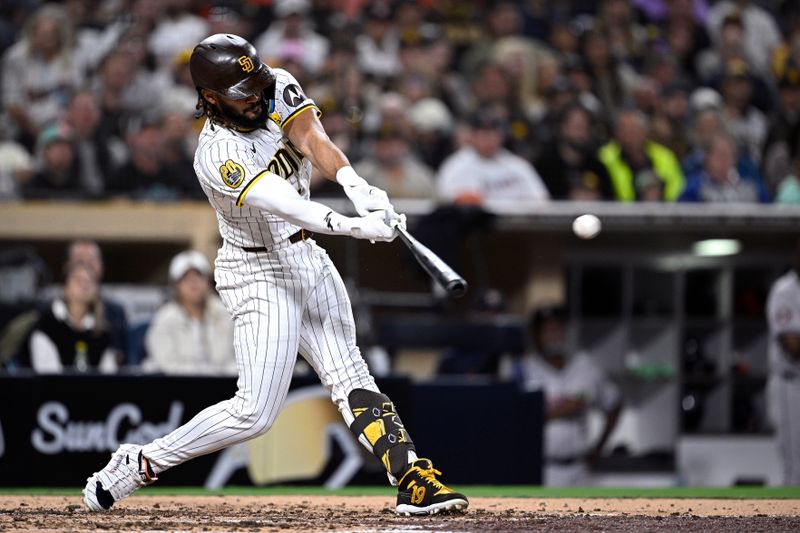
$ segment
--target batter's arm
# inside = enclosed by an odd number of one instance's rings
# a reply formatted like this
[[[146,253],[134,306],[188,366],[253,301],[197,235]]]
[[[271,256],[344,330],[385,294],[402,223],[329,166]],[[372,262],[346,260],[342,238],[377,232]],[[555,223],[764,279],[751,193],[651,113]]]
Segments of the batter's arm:
[[[284,132],[286,136],[310,161],[326,178],[335,181],[335,176],[340,169],[351,165],[346,156],[329,138],[317,116],[313,107],[309,107],[298,114],[291,121],[284,125]]]
[[[355,172],[344,153],[330,140],[315,112],[311,112],[314,108],[308,108],[294,117],[291,121],[284,126],[284,132],[287,137],[311,162],[325,177],[340,184],[359,214],[363,216],[372,211],[387,210],[394,216],[394,209],[388,198],[386,192],[381,189],[370,185]]]
[[[264,170],[252,180],[243,199],[246,204],[277,215],[291,223],[314,232],[341,235],[348,235],[358,238],[383,241],[393,240],[395,234],[394,229],[386,225],[386,212],[379,211],[364,217],[346,217],[320,203],[302,198],[286,180],[275,174]]]

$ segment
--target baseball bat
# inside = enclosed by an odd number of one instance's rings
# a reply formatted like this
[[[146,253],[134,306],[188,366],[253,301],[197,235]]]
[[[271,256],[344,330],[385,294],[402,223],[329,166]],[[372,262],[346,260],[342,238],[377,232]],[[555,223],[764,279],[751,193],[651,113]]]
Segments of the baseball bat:
[[[466,292],[468,285],[464,278],[457,273],[435,253],[416,239],[404,228],[400,226],[395,226],[397,232],[402,241],[412,253],[417,261],[436,282],[445,290],[447,295],[454,298],[460,297]]]

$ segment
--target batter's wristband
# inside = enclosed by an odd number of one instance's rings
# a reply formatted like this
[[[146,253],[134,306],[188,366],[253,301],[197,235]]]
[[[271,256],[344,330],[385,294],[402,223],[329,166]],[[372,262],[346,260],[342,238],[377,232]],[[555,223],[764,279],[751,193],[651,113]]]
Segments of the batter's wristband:
[[[368,185],[364,178],[360,177],[351,166],[344,166],[339,169],[336,174],[336,180],[342,187],[353,187],[363,185]]]

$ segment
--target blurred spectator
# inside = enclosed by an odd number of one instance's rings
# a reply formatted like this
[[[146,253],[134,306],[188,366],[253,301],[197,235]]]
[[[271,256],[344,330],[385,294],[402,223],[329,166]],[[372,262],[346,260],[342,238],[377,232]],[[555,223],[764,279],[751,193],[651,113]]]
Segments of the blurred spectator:
[[[192,127],[194,120],[193,116],[179,111],[167,113],[162,122],[161,156],[165,174],[171,178],[171,182],[179,188],[181,197],[202,200],[206,200],[206,196],[197,181],[193,166],[194,152],[196,148],[197,136]]]
[[[118,43],[121,36],[127,30],[129,23],[125,10],[128,6],[121,3],[96,1],[76,0],[66,0],[64,4],[68,14],[71,25],[74,29],[74,56],[80,75],[84,77],[95,71],[102,60]]]
[[[460,112],[469,108],[471,98],[467,81],[460,71],[454,68],[453,64],[457,55],[457,51],[452,41],[435,26],[426,26],[428,33],[422,33],[424,29],[420,29],[421,56],[414,68],[419,72],[425,75],[435,83],[434,96],[439,99],[455,112]]]
[[[391,198],[434,198],[435,190],[432,170],[421,162],[411,149],[408,140],[397,127],[388,122],[382,124],[374,136],[374,144],[372,150],[367,151],[370,155],[354,164],[355,171],[371,184],[385,190]]]
[[[477,14],[485,23],[479,26],[483,34],[463,54],[460,65],[460,69],[468,79],[474,78],[481,66],[490,60],[495,46],[504,38],[509,37],[520,36],[523,22],[519,6],[515,2],[501,1],[486,13]]]
[[[745,33],[743,20],[738,12],[733,12],[722,20],[718,33],[714,41],[714,46],[698,54],[696,68],[701,81],[707,82],[711,80],[716,73],[723,72],[726,64],[731,61],[736,60],[746,63],[749,61],[745,47]]]
[[[555,20],[551,25],[548,39],[548,43],[557,56],[562,59],[579,54],[579,41],[581,29],[580,25],[576,22],[572,22],[568,20]]]
[[[196,179],[189,162],[173,161],[174,165],[168,165],[165,156],[168,148],[165,144],[165,136],[170,130],[164,128],[164,119],[155,113],[130,118],[127,126],[125,139],[130,150],[130,161],[119,169],[111,177],[108,188],[110,195],[126,195],[135,199],[163,201],[177,200],[195,193],[197,188]]]
[[[122,125],[125,115],[136,111],[127,104],[126,93],[137,73],[129,68],[133,60],[133,55],[129,52],[115,51],[105,58],[101,65],[93,88],[98,96],[101,114],[100,123],[98,127],[102,137],[109,140],[118,139],[121,144],[116,145],[121,149],[116,152],[117,156],[124,159],[127,155],[122,140],[123,136]]]
[[[648,117],[653,116],[659,103],[659,82],[651,76],[642,76],[635,80],[631,88],[631,103],[633,107],[645,113]]]
[[[779,79],[785,75],[788,69],[793,67],[796,68],[800,65],[800,5],[795,2],[784,2],[782,8],[779,12],[784,38],[782,43],[774,50],[772,60],[772,73],[775,78]]]
[[[118,353],[119,361],[124,363],[127,359],[129,338],[128,333],[128,322],[124,308],[116,301],[103,295],[101,286],[101,299],[103,306],[104,318],[111,340],[111,345]],[[105,266],[102,252],[97,242],[90,240],[76,240],[69,244],[65,265],[80,264],[89,268],[98,283],[102,283],[105,273]]]
[[[73,133],[77,164],[82,189],[90,196],[99,196],[104,192],[106,179],[112,172],[112,158],[110,150],[98,127],[101,119],[100,110],[94,94],[86,89],[73,94],[66,112],[66,123],[70,126]]]
[[[309,15],[311,5],[309,0],[276,0],[274,13],[277,18],[266,31],[255,39],[254,44],[260,55],[269,64],[273,65],[288,61],[292,61],[297,63],[312,75],[316,74],[321,70],[329,50],[329,43],[327,39],[314,31],[311,27]]]
[[[765,171],[765,177],[769,186],[773,191],[777,189],[777,184],[793,172],[793,161],[800,160],[800,67],[791,64],[786,68],[778,81],[778,104],[773,112],[769,125],[763,164]]]
[[[798,243],[792,267],[789,271],[774,282],[769,293],[766,312],[769,329],[769,374],[766,393],[768,412],[774,431],[784,474],[783,484],[796,486],[800,485],[800,426],[797,422],[800,417],[800,244]]]
[[[469,107],[470,113],[489,112],[501,116],[508,126],[504,140],[504,143],[510,151],[523,158],[531,159],[536,147],[534,140],[535,131],[531,117],[535,114],[533,94],[535,87],[532,80],[524,82],[522,71],[529,72],[529,67],[506,67],[498,61],[491,61],[482,66],[475,78],[471,82],[471,92],[474,98]],[[523,82],[531,92],[530,108],[525,110],[519,87]],[[517,73],[512,73],[509,68],[517,68]],[[497,50],[508,50],[499,46]],[[508,59],[512,62],[517,62],[517,59]]]
[[[702,173],[706,160],[706,154],[712,140],[720,134],[728,134],[726,123],[721,111],[715,106],[696,109],[689,131],[688,138],[691,145],[691,152],[683,159],[682,166],[685,176]],[[753,175],[758,174],[757,167],[746,151],[736,149],[738,155],[736,166],[738,173],[742,175]]]
[[[2,62],[2,100],[5,110],[19,129],[20,140],[28,147],[32,147],[44,126],[59,117],[59,113],[67,101],[69,92],[79,84],[79,73],[72,51],[72,30],[63,7],[53,4],[44,4],[26,22],[22,38],[5,52]]]
[[[80,263],[68,263],[65,268],[65,278],[62,295],[51,303],[41,314],[30,337],[29,365],[24,362],[20,366],[30,366],[37,373],[58,373],[68,370],[83,372],[91,370],[98,370],[104,372],[115,372],[117,367],[115,354],[111,347],[111,339],[105,319],[103,304],[99,297],[97,277],[87,265]]]
[[[161,112],[166,113],[181,113],[187,118],[193,118],[196,110],[197,98],[197,90],[191,78],[189,67],[189,60],[193,48],[188,48],[177,54],[173,61],[170,72],[171,76],[169,86],[161,96]],[[202,128],[202,120],[194,123],[198,128]]]
[[[223,375],[236,375],[237,369],[233,348],[233,327],[231,317],[211,287],[209,281],[210,265],[203,255],[196,251],[186,251],[174,256],[169,267],[169,280],[174,290],[173,299],[158,310],[153,318],[145,338],[147,357],[143,363],[143,370],[151,372],[162,372],[168,374]]]
[[[573,104],[564,110],[559,120],[556,140],[553,144],[545,147],[535,163],[535,167],[539,172],[552,198],[559,200],[613,200],[614,193],[607,170],[597,158],[596,153],[599,144],[592,134],[591,115],[581,105]]]
[[[488,62],[481,66],[477,73],[470,81],[470,91],[475,99],[470,107],[474,110],[495,107],[501,107],[507,111],[516,106],[518,96],[513,83],[514,79],[508,71],[500,64],[496,62]]]
[[[398,92],[389,92],[374,96],[373,100],[367,102],[368,107],[363,118],[364,134],[374,134],[384,125],[389,123],[404,136],[411,139],[413,134],[412,127],[409,119],[410,111],[416,104]],[[436,98],[426,98],[422,100],[432,100],[442,105]]]
[[[355,38],[355,47],[357,54],[357,61],[363,73],[374,78],[383,79],[398,75],[401,67],[399,57],[400,39],[396,28],[393,23],[393,15],[391,5],[387,2],[378,0],[368,4],[363,32]]]
[[[623,201],[673,201],[677,199],[684,187],[684,177],[677,159],[669,149],[651,140],[648,131],[649,126],[647,117],[638,110],[625,110],[618,115],[615,125],[615,138],[600,149],[599,158],[606,168],[611,178],[617,200]]]
[[[149,115],[160,112],[162,108],[161,98],[169,92],[172,82],[168,73],[160,73],[153,70],[154,66],[146,48],[145,36],[132,33],[126,35],[115,50],[105,58],[92,88],[99,97],[101,112],[100,131],[112,146],[114,159],[117,166],[126,162],[128,156],[124,142],[125,132],[125,124],[141,115]]]
[[[0,3],[0,56],[17,40],[18,34],[23,25],[28,12],[31,8],[31,2],[24,0],[20,1],[11,1]]]
[[[594,465],[601,454],[603,447],[616,425],[622,405],[620,391],[603,370],[587,353],[576,351],[569,345],[567,335],[567,312],[561,305],[538,308],[531,316],[528,323],[529,349],[516,369],[504,371],[521,380],[527,390],[543,390],[545,398],[544,460],[544,484],[550,486],[587,485],[590,468]],[[597,408],[604,413],[604,425],[598,440],[591,443],[589,435],[589,412]]]
[[[661,23],[660,36],[664,44],[675,56],[683,74],[695,81],[699,80],[699,73],[697,69],[697,61],[702,51],[708,49],[711,45],[711,40],[705,28],[704,23],[705,0],[670,0],[672,1],[661,2],[664,8],[664,17]]]
[[[445,104],[434,98],[426,98],[417,102],[406,111],[412,137],[415,141],[416,152],[420,155],[423,163],[432,169],[438,168],[446,156],[452,152],[452,140],[454,125],[454,120],[452,114]]]
[[[708,14],[708,29],[714,39],[720,39],[724,19],[732,15],[740,17],[744,31],[744,45],[749,63],[758,73],[765,74],[769,72],[772,51],[780,44],[780,30],[774,19],[770,13],[749,0],[721,0],[712,6]]]
[[[161,0],[155,3],[161,11],[156,24],[149,36],[148,47],[155,57],[158,68],[165,72],[170,69],[176,54],[188,47],[192,47],[209,35],[208,22],[190,11],[194,0]]]
[[[35,163],[33,158],[29,152],[20,144],[12,140],[0,140],[0,200],[17,199],[21,196],[21,192],[30,178],[34,175],[35,169]]]
[[[784,178],[778,185],[776,193],[775,192],[774,202],[780,204],[800,204],[800,169],[798,169],[800,163],[795,164],[795,171]]]
[[[505,102],[511,115],[517,115],[521,119],[535,119],[543,114],[544,98],[551,89],[554,81],[560,73],[560,65],[555,56],[541,45],[525,38],[517,37],[507,37],[496,43],[490,60],[503,69],[503,73],[507,76],[509,85],[512,90]],[[476,81],[480,84],[480,77]]]
[[[629,66],[619,61],[612,55],[608,36],[600,30],[593,29],[585,32],[582,37],[581,52],[586,62],[586,69],[591,80],[592,91],[602,104],[606,113],[611,115],[630,101],[632,89],[637,79],[636,72]]]
[[[83,188],[79,174],[78,162],[75,150],[75,137],[72,128],[65,123],[54,123],[43,129],[37,141],[36,149],[37,171],[33,178],[29,181],[24,190],[24,197],[31,199],[79,199],[87,196],[87,191]]]
[[[768,124],[765,115],[751,104],[753,82],[747,64],[739,60],[732,60],[726,65],[721,86],[721,94],[723,98],[723,110],[728,128],[741,149],[745,150],[756,163],[760,162],[762,149],[766,141]]]
[[[243,36],[250,36],[252,24],[250,19],[244,15],[243,11],[248,7],[243,6],[238,2],[214,2],[216,5],[211,8],[208,13],[208,24],[207,35],[212,35],[220,33],[225,33]],[[193,48],[196,43],[190,43],[187,48]]]
[[[648,42],[648,36],[645,28],[637,23],[633,7],[630,0],[601,0],[596,21],[596,27],[606,33],[612,55],[619,60],[623,61],[630,65],[636,66],[642,64]]]
[[[502,148],[504,129],[507,125],[499,116],[482,111],[471,117],[467,143],[444,161],[438,173],[437,182],[438,195],[441,201],[461,203],[480,203],[487,201],[502,199],[509,200],[548,200],[549,195],[537,172],[529,162]]]
[[[741,173],[737,167],[737,150],[734,139],[725,134],[716,134],[710,141],[706,151],[703,169],[687,176],[686,186],[678,201],[685,202],[745,203],[760,202],[769,202],[769,196],[761,178],[754,167],[749,168],[747,173]]]
[[[652,121],[652,136],[653,140],[667,147],[680,159],[686,157],[691,149],[689,141],[686,134],[689,129],[690,121],[689,94],[689,84],[681,80],[676,80],[662,87],[656,105],[656,111]]]
[[[591,84],[583,69],[582,60],[576,56],[567,59],[567,71],[566,76],[558,76],[553,82],[547,94],[543,109],[544,113],[537,121],[534,127],[535,145],[541,147],[553,144],[558,133],[559,123],[566,109],[576,103],[591,113],[594,118],[604,117],[602,105],[599,101],[589,90]],[[604,121],[597,120],[598,135],[603,133]]]

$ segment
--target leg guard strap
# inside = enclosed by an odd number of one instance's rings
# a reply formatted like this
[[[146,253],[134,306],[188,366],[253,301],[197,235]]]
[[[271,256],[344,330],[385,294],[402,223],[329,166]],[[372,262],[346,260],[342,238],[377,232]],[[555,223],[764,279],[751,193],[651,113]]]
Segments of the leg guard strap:
[[[408,468],[408,452],[415,450],[414,444],[396,412],[393,404],[388,396],[363,389],[355,389],[348,395],[348,402],[355,418],[350,427],[351,431],[358,437],[364,436],[371,446],[374,455],[382,462],[389,473],[396,477],[401,476]]]

